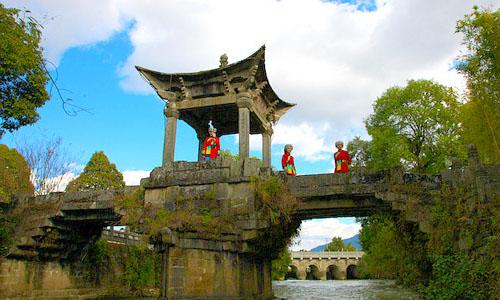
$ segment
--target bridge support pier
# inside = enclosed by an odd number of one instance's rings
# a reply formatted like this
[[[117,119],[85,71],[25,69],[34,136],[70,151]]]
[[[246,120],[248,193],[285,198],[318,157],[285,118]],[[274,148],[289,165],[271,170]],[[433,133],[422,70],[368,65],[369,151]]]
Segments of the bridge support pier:
[[[324,280],[328,279],[326,277],[326,270],[320,270],[318,273],[320,280]]]
[[[304,269],[299,269],[297,272],[297,276],[299,280],[305,280],[307,275],[306,270]]]
[[[221,251],[223,243],[203,241],[198,239],[179,239],[179,247],[171,247],[166,251],[162,252],[162,284],[160,294],[160,299],[248,299],[273,299],[271,280],[271,261],[256,260],[248,255],[232,251]],[[196,249],[203,245],[221,249]]]

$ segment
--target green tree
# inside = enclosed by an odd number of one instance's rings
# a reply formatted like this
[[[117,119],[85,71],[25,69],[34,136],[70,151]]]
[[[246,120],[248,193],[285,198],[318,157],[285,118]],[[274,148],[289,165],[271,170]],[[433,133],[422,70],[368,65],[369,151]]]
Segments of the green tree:
[[[453,89],[444,86],[429,80],[409,80],[405,87],[391,87],[380,97],[376,101],[374,105],[374,111],[365,122],[368,133],[372,136],[371,149],[374,169],[386,169],[397,166],[402,166],[407,169],[411,169],[417,172],[426,172],[435,173],[446,167],[446,163],[457,157],[461,158],[465,157],[465,150],[461,141],[461,132],[458,118],[460,105]]]
[[[124,187],[123,175],[117,169],[115,164],[110,163],[103,151],[98,151],[93,154],[80,176],[75,179],[68,184],[66,191],[71,192],[81,191],[102,190],[111,190],[120,189]]]
[[[331,242],[327,245],[324,251],[356,251],[356,249],[351,243],[345,244],[341,237],[333,237]]]
[[[234,160],[238,160],[239,159],[239,155],[235,154],[233,154],[230,150],[222,149],[219,152],[219,156],[223,158],[230,158]]]
[[[465,142],[476,144],[482,161],[486,163],[500,163],[500,39],[500,11],[480,10],[475,6],[473,12],[457,22],[456,31],[464,35],[464,42],[469,52],[459,57],[460,62],[458,69],[465,77],[467,81],[469,101],[463,107],[461,114],[461,120],[463,124]]]
[[[40,43],[41,35],[38,23],[31,17],[24,19],[19,17],[19,10],[6,8],[0,3],[0,123],[0,139],[6,131],[13,132],[22,126],[35,123],[39,118],[36,109],[41,106],[48,100],[49,96],[46,90],[46,85],[49,79],[45,69]]]
[[[30,170],[26,161],[20,153],[14,149],[10,149],[5,145],[0,145],[0,202],[9,202],[11,195],[17,194],[20,195],[33,195],[34,189],[32,182],[30,180]]]
[[[34,189],[33,185],[30,180],[30,170],[26,161],[22,155],[14,149],[10,149],[5,145],[0,145],[0,204],[5,203],[9,203],[12,195],[33,195]],[[4,212],[4,211],[0,206],[0,257],[3,257],[8,254],[11,243],[11,237],[14,233],[15,223],[15,218]]]
[[[360,136],[356,136],[353,140],[349,141],[347,145],[347,150],[351,156],[352,162],[351,166],[354,168],[368,167],[368,168],[372,165],[371,143],[370,141],[362,140]]]
[[[279,255],[276,259],[272,261],[272,279],[275,280],[282,280],[288,272],[288,268],[292,262],[291,255],[287,248],[285,248]]]
[[[360,242],[365,254],[362,259],[363,263],[360,267],[360,273],[362,277],[395,279],[401,284],[408,286],[415,286],[421,283],[424,283],[430,274],[430,263],[428,259],[426,245],[426,235],[420,232],[416,224],[406,223],[393,214],[380,213],[361,220],[362,228],[360,232]]]

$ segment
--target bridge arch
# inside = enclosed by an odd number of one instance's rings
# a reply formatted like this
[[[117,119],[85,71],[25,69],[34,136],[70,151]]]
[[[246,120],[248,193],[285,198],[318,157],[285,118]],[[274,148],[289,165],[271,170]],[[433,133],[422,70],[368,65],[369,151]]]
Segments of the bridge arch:
[[[288,268],[287,274],[285,276],[285,280],[294,279],[299,279],[298,269],[297,266],[293,265],[289,265]]]
[[[314,265],[309,265],[306,269],[306,279],[309,280],[319,280],[321,279],[320,272],[319,268],[315,265],[313,264]]]
[[[326,279],[329,280],[334,280],[341,279],[341,272],[338,266],[333,264],[331,265],[329,265],[326,269]]]
[[[358,279],[359,277],[358,273],[357,266],[353,264],[350,265],[349,264],[346,270],[346,278],[349,279]]]

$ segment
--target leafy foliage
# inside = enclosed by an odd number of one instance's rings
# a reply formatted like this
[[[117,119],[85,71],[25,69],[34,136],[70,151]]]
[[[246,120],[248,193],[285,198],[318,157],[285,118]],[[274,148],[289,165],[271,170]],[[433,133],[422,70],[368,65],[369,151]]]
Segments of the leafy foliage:
[[[230,150],[222,149],[219,152],[219,156],[223,158],[230,158],[234,160],[238,160],[239,159],[239,155],[235,154],[233,154]]]
[[[352,162],[351,166],[353,170],[364,167],[370,168],[373,162],[371,147],[371,142],[363,140],[357,135],[353,140],[349,141],[347,145],[347,150],[351,156]]]
[[[36,110],[48,100],[49,96],[46,90],[46,84],[48,80],[48,76],[45,70],[40,43],[41,35],[38,23],[31,17],[24,19],[19,17],[19,10],[6,8],[0,3],[0,56],[0,137],[7,131],[11,132],[23,126],[35,123],[40,118]]]
[[[287,248],[284,248],[276,259],[272,261],[272,280],[282,280],[288,272],[288,268],[292,261],[290,252],[289,252]]]
[[[356,251],[356,249],[351,243],[345,244],[341,237],[333,237],[331,242],[326,246],[324,251]]]
[[[237,229],[234,224],[234,220],[224,216],[213,216],[210,211],[210,207],[192,207],[193,199],[178,195],[176,199],[176,205],[177,209],[174,211],[169,211],[163,208],[157,208],[144,204],[144,189],[139,187],[135,192],[117,196],[114,200],[115,207],[123,212],[122,223],[126,224],[133,231],[144,233],[148,238],[156,238],[160,236],[161,229],[166,227],[181,232],[196,232],[204,234],[208,237],[218,238],[222,233],[227,233],[232,234],[237,233]],[[215,198],[215,193],[211,191],[204,195],[205,199]],[[190,204],[187,206],[182,206],[185,204]]]
[[[374,169],[388,169],[393,167],[400,166],[419,172],[435,173],[443,169],[452,158],[465,156],[465,150],[461,143],[458,116],[460,106],[454,91],[451,89],[429,80],[409,80],[405,88],[397,87],[389,88],[382,96],[377,99],[374,105],[374,112],[366,121],[366,128],[372,137],[371,150]]]
[[[473,12],[457,22],[456,31],[464,34],[464,42],[469,52],[459,57],[460,63],[457,69],[466,76],[469,93],[469,101],[463,107],[461,114],[461,119],[464,129],[464,138],[466,142],[476,144],[483,162],[500,164],[500,11],[481,10],[474,6]]]
[[[495,299],[494,295],[499,287],[498,251],[500,244],[497,202],[476,203],[474,188],[470,183],[477,180],[470,174],[460,172],[455,175],[463,181],[454,180],[453,187],[445,185],[441,188],[437,201],[431,201],[427,204],[429,208],[429,220],[431,228],[428,234],[421,233],[415,224],[405,222],[399,214],[378,214],[362,220],[362,229],[360,233],[360,241],[366,253],[360,266],[360,272],[363,277],[380,278],[393,278],[405,285],[418,288],[429,299]]]
[[[418,230],[415,224],[407,223],[399,219],[398,215],[386,214],[378,214],[362,220],[362,228],[360,232],[360,241],[365,254],[363,258],[363,263],[360,267],[360,272],[363,277],[396,279],[402,285],[415,287],[417,284],[425,282],[430,272],[430,264],[427,258],[427,254],[425,246],[426,240],[426,236]]]
[[[160,255],[154,251],[147,248],[146,245],[121,245],[111,244],[106,241],[101,239],[89,245],[82,256],[81,262],[72,265],[73,272],[77,274],[81,274],[86,283],[90,283],[95,286],[104,286],[108,289],[101,298],[108,299],[125,298],[131,295],[136,295],[141,296],[150,294],[150,290],[158,286],[159,280],[161,260]]]
[[[22,155],[14,149],[10,149],[5,145],[0,145],[0,202],[10,202],[10,198],[12,194],[25,195],[32,195],[34,192],[34,187],[30,180],[30,170],[26,161]]]
[[[1,258],[7,255],[12,244],[12,235],[13,237],[15,223],[14,223],[12,218],[6,214],[1,210],[0,211],[0,258]]]
[[[122,174],[118,170],[115,164],[110,163],[103,151],[98,151],[93,154],[80,176],[75,179],[68,184],[66,191],[71,192],[82,191],[105,190],[113,190],[122,189],[125,185]]]
[[[270,218],[271,225],[266,231],[261,231],[258,238],[251,243],[259,249],[259,253],[265,257],[273,259],[277,258],[280,254],[290,243],[294,236],[298,235],[298,230],[300,225],[300,221],[294,217],[294,213],[298,205],[298,200],[291,194],[286,185],[280,177],[276,176],[269,176],[266,180],[256,179],[253,181],[256,197],[263,205],[262,209],[265,213],[267,209],[267,214]]]

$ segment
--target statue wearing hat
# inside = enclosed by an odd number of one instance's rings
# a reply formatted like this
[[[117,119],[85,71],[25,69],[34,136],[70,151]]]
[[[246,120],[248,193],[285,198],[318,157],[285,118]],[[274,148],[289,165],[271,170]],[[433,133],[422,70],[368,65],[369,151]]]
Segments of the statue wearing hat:
[[[291,154],[293,147],[291,144],[286,144],[284,147],[284,153],[282,157],[282,166],[285,174],[288,175],[295,176],[296,174],[296,170],[293,157]]]
[[[335,165],[335,173],[347,173],[349,168],[349,164],[351,163],[351,158],[347,151],[342,149],[343,147],[343,142],[338,140],[335,144],[338,150],[334,155]]]
[[[204,160],[209,160],[214,159],[218,157],[218,153],[220,149],[220,142],[219,137],[216,136],[216,133],[217,129],[212,125],[212,121],[209,121],[209,127],[208,131],[209,135],[205,140],[203,144],[203,154]]]

